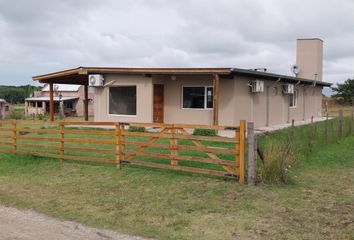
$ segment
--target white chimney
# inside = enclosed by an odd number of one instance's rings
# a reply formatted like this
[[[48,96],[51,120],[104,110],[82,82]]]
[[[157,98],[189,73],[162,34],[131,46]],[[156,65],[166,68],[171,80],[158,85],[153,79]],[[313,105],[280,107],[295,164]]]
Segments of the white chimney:
[[[322,81],[323,69],[323,40],[316,38],[307,38],[303,39],[297,39],[297,43],[296,62],[300,70],[297,77]]]

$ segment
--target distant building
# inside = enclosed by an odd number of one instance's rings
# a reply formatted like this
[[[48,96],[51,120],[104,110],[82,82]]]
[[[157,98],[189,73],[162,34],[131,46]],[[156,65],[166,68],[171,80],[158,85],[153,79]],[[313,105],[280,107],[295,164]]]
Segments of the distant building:
[[[11,109],[11,104],[7,102],[3,99],[0,99],[0,120],[4,119],[10,115]]]
[[[65,116],[84,116],[84,105],[83,101],[84,97],[84,87],[80,85],[54,84],[54,109],[56,113],[59,113],[60,102],[63,102],[63,107]],[[35,92],[33,97],[27,98],[25,100],[25,116],[38,115],[43,115],[49,112],[50,104],[50,97],[49,84],[46,84],[42,90]],[[93,97],[93,93],[89,91],[88,95],[89,99],[89,115],[93,116],[93,105],[92,101]]]

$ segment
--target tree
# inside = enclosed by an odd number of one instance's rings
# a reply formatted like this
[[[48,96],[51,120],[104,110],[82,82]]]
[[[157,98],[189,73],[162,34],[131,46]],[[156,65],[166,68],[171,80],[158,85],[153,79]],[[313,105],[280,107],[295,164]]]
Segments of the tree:
[[[335,93],[334,97],[336,97],[345,103],[352,103],[350,102],[354,101],[354,78],[350,79],[348,79],[342,84],[337,84],[337,87],[333,87],[332,89]]]

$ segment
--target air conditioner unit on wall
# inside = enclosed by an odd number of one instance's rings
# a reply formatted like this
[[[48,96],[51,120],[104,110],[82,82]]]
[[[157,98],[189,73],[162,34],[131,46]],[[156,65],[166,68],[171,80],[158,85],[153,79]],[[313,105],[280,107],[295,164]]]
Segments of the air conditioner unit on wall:
[[[285,84],[282,86],[283,92],[285,94],[294,94],[294,84]]]
[[[259,93],[264,92],[264,81],[259,80],[255,80],[251,82],[251,89],[252,93]]]
[[[104,79],[103,75],[99,74],[92,74],[94,75],[89,75],[89,86],[92,87],[100,87],[104,86]]]

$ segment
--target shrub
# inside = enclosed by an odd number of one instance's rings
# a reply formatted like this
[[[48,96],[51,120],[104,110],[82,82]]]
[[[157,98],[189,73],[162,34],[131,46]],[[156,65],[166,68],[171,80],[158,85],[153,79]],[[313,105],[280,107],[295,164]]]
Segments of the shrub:
[[[195,128],[197,129],[194,129],[193,135],[204,136],[217,136],[217,134],[215,130],[211,129],[201,129]]]
[[[266,139],[266,143],[264,147],[263,159],[261,168],[259,172],[259,176],[263,182],[272,182],[274,183],[279,182],[288,183],[288,172],[290,168],[294,165],[296,161],[296,157],[294,151],[294,145],[291,138],[290,134],[287,139],[283,144],[279,144],[278,142],[274,141],[267,136]]]
[[[14,109],[13,109],[10,114],[9,118],[12,119],[17,120],[24,119],[24,115],[22,111],[18,111]]]
[[[139,126],[129,126],[128,131],[133,132],[145,132],[146,131],[145,127]]]

